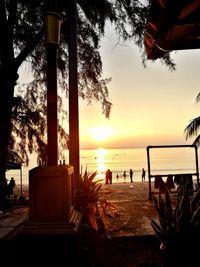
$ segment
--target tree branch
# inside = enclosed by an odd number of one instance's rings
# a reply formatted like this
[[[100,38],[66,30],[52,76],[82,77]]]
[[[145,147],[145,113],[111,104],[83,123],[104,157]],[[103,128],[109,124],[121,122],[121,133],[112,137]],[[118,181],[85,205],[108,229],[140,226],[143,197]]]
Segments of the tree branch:
[[[41,39],[42,39],[43,33],[43,27],[35,36],[26,46],[16,58],[15,61],[16,68],[18,69],[23,62],[26,58],[34,49],[38,44]]]

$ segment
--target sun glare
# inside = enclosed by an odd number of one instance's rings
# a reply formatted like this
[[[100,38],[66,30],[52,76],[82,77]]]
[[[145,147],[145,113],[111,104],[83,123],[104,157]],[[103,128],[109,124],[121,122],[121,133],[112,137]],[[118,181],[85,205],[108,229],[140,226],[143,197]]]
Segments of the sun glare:
[[[106,152],[105,149],[101,148],[99,148],[96,150],[97,156],[98,167],[98,171],[100,175],[100,177],[101,177],[105,171],[105,156]]]
[[[105,127],[101,126],[103,127],[96,127],[92,129],[91,134],[93,139],[97,141],[103,141],[107,139],[111,134],[111,130],[109,128]]]

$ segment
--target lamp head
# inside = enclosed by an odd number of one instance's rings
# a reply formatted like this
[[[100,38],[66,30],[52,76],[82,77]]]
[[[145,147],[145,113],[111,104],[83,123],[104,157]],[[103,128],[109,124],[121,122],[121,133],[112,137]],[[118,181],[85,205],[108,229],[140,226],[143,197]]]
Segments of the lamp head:
[[[45,39],[46,43],[52,43],[58,45],[59,45],[60,37],[60,32],[62,20],[62,17],[58,14],[55,12],[46,12],[44,15],[44,23]]]

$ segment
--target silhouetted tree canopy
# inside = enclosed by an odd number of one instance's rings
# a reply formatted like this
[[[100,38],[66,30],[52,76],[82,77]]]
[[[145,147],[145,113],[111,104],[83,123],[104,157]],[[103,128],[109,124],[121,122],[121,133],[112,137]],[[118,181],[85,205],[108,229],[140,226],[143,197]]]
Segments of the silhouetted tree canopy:
[[[5,166],[8,156],[8,147],[9,149],[9,159],[20,159],[28,163],[28,152],[37,152],[39,161],[41,159],[45,160],[46,146],[46,67],[45,47],[43,33],[43,14],[48,10],[47,3],[56,4],[52,7],[62,16],[63,20],[61,34],[61,41],[58,50],[58,87],[67,97],[68,93],[68,43],[69,37],[68,30],[69,20],[68,7],[70,1],[59,0],[55,1],[29,0],[30,1],[20,0],[16,1],[8,0],[0,0],[0,23],[1,31],[4,33],[0,43],[0,85],[1,89],[0,106],[0,125],[1,129],[0,134],[0,177],[5,170]],[[144,28],[148,12],[149,1],[112,0],[77,0],[78,64],[78,79],[79,96],[84,99],[89,103],[101,102],[102,108],[102,113],[107,117],[109,117],[112,105],[109,99],[108,87],[111,77],[102,77],[102,71],[103,67],[99,51],[101,39],[104,35],[105,26],[107,22],[113,24],[117,32],[122,40],[132,40],[140,50],[142,61],[145,67],[145,56],[143,44],[143,40]],[[26,86],[16,87],[16,82],[18,78],[18,70],[26,60],[33,76],[33,81]],[[59,129],[60,145],[66,147],[68,135],[59,123]],[[170,69],[174,69],[174,64],[169,55],[167,55],[160,60]],[[63,109],[62,100],[60,97],[59,105],[60,113]],[[68,110],[64,107],[65,112]]]

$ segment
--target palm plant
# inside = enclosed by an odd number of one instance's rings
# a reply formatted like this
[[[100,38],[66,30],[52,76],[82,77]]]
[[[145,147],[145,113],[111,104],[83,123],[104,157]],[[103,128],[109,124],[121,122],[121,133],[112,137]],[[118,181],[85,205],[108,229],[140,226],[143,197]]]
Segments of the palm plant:
[[[153,200],[154,206],[156,210],[159,222],[154,221],[156,220],[151,220],[151,224],[157,236],[160,241],[160,247],[163,253],[163,257],[162,266],[165,267],[194,267],[198,266],[198,253],[200,233],[200,188],[190,200],[190,197],[188,191],[185,191],[183,196],[179,198],[174,209],[172,206],[170,196],[167,190],[165,196],[164,200],[160,195],[158,199],[153,195]]]
[[[102,180],[95,180],[97,172],[89,173],[86,168],[85,172],[80,174],[80,186],[76,196],[76,202],[77,210],[81,212],[83,216],[84,220],[89,226],[97,231],[103,228],[105,231],[105,227],[108,222],[108,212],[113,214],[117,211],[117,207],[111,203],[108,199],[108,195],[113,192],[113,189],[103,188]]]
[[[200,116],[197,117],[191,120],[189,124],[186,127],[184,131],[185,137],[186,135],[186,140],[191,137],[194,136],[196,136],[195,141],[194,139],[193,144],[199,146],[200,144],[200,135],[198,134],[200,126]],[[200,93],[199,93],[196,98],[196,99],[197,104],[200,100]]]

